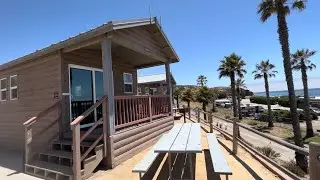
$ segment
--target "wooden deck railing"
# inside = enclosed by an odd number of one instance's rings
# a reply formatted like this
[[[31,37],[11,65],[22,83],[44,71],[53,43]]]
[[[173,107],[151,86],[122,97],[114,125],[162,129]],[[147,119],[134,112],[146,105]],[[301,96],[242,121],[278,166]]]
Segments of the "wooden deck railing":
[[[115,96],[115,128],[118,129],[130,126],[141,123],[141,122],[150,121],[155,118],[168,115],[170,113],[169,102],[169,97],[166,95],[159,96]]]
[[[25,155],[24,159],[25,163],[29,163],[35,152],[33,150],[33,146],[35,146],[36,139],[37,140],[42,140],[43,142],[47,142],[52,140],[58,136],[59,130],[57,132],[53,132],[51,137],[50,137],[47,132],[46,136],[42,136],[42,135],[50,130],[57,124],[58,124],[61,117],[61,101],[59,101],[54,104],[41,112],[36,116],[31,118],[25,122],[23,124],[25,131]],[[35,124],[39,124],[37,123],[41,121],[42,118],[55,111],[57,111],[57,118],[44,127],[40,126],[36,126],[37,128],[33,128]],[[40,147],[36,147],[39,148],[42,146],[39,143],[38,145]],[[40,130],[39,127],[40,127],[42,128]]]
[[[106,133],[107,126],[106,128],[107,122],[107,96],[103,96],[99,101],[94,104],[81,115],[71,122],[72,133],[73,149],[73,171],[74,179],[81,179],[81,163],[96,146],[102,139],[104,146],[104,157],[106,156],[107,144],[107,131]],[[80,123],[96,109],[100,106],[101,104],[103,109],[102,117],[97,121],[82,135],[80,133]],[[86,151],[82,155],[81,152],[80,145],[82,141],[84,141],[100,124],[103,124],[103,129],[102,133]]]

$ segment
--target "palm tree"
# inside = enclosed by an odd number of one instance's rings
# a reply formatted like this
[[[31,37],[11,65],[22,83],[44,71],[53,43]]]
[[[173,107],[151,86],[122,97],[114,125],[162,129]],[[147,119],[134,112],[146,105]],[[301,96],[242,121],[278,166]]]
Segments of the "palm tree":
[[[217,98],[219,94],[219,90],[214,88],[214,89],[209,90],[211,91],[212,100],[211,98],[212,107],[211,111],[214,112],[216,112],[216,108],[215,101]]]
[[[202,103],[202,109],[205,113],[206,112],[206,108],[210,101],[211,98],[212,100],[212,94],[210,90],[205,86],[204,87],[200,87],[197,92],[196,96],[196,100],[201,103]],[[204,112],[204,118],[206,121],[206,115]]]
[[[245,84],[245,82],[242,78],[238,78],[236,82],[236,86],[237,96],[238,106],[239,120],[242,120],[241,102],[241,99],[242,89],[247,88]]]
[[[177,103],[177,108],[179,108],[179,100],[181,97],[183,89],[179,87],[176,87],[173,93],[174,100],[175,98]]]
[[[188,106],[189,109],[190,107],[190,102],[193,101],[193,92],[191,88],[186,88],[182,93],[182,100],[186,102],[187,102]]]
[[[220,61],[220,65],[218,69],[219,73],[220,71],[219,78],[220,79],[223,77],[229,77],[231,82],[232,99],[233,107],[233,113],[234,117],[237,117],[237,106],[236,99],[235,80],[235,75],[236,75],[241,78],[244,76],[242,75],[246,73],[246,70],[242,68],[247,64],[242,59],[242,57],[237,55],[234,53],[233,53],[229,56],[225,56],[223,60]]]
[[[315,55],[316,51],[311,51],[307,49],[306,50],[302,49],[303,50],[297,50],[296,53],[292,54],[291,59],[292,66],[293,70],[301,71],[303,85],[304,91],[304,112],[306,120],[306,124],[307,130],[305,139],[306,138],[313,137],[314,133],[312,125],[312,121],[310,115],[310,104],[309,100],[308,83],[307,70],[312,70],[316,68],[316,65],[312,63],[309,59],[311,56]]]
[[[305,1],[299,0],[263,0],[261,4],[259,5],[258,10],[258,14],[260,14],[260,18],[262,22],[267,21],[274,13],[277,17],[278,27],[278,34],[282,52],[284,69],[287,83],[289,97],[291,117],[293,122],[292,122],[294,134],[294,138],[295,144],[302,147],[303,145],[298,117],[297,112],[297,106],[295,98],[295,94],[293,80],[291,65],[290,60],[289,36],[287,23],[286,16],[290,14],[290,10],[293,9],[303,10],[306,6],[305,5]],[[308,163],[305,155],[296,152],[296,159],[297,165],[301,168],[307,173]]]
[[[275,74],[279,72],[272,70],[276,67],[274,65],[269,62],[269,60],[265,60],[267,61],[261,61],[260,64],[256,64],[256,69],[251,73],[254,74],[254,80],[264,78],[265,85],[266,97],[268,109],[268,127],[270,127],[270,128],[274,126],[273,124],[273,120],[271,108],[269,90],[269,85],[268,78],[275,77]]]
[[[197,85],[202,86],[200,87],[206,86],[207,80],[207,79],[204,75],[200,75],[199,77],[198,75],[197,81]]]

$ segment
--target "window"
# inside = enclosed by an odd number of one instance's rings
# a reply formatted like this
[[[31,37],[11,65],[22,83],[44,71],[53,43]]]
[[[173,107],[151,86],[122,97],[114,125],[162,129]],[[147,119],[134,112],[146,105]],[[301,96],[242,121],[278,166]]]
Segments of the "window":
[[[10,76],[10,100],[14,100],[18,99],[18,88],[17,75],[13,75],[15,76]]]
[[[133,77],[131,73],[125,73],[123,74],[124,82],[124,92],[127,93],[133,93]]]
[[[150,88],[149,91],[150,96],[151,95],[155,95],[157,91],[157,88]]]
[[[138,94],[141,94],[141,87],[138,87],[137,92],[138,90]]]
[[[0,80],[0,101],[6,101],[7,99],[7,79],[5,78],[1,79]]]
[[[149,95],[149,89],[150,91],[149,87],[145,87],[145,94],[148,95]]]

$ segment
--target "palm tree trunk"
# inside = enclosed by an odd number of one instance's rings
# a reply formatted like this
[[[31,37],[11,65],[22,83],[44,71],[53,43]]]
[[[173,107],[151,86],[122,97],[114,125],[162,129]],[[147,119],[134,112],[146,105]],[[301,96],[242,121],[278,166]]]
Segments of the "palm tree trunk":
[[[307,130],[305,138],[313,137],[314,135],[312,124],[312,120],[310,114],[310,104],[309,100],[308,85],[308,80],[307,76],[306,67],[304,63],[303,64],[301,69],[302,77],[304,92],[304,113],[306,120],[306,128]]]
[[[238,117],[237,110],[236,94],[235,85],[235,76],[234,72],[232,72],[230,77],[231,83],[231,89],[232,97],[233,113],[234,117]]]
[[[188,108],[190,108],[190,101],[187,102]]]
[[[212,112],[216,112],[215,101],[215,99],[213,99],[212,102]]]
[[[292,121],[294,136],[294,140],[296,145],[302,147],[303,145],[301,134],[300,126],[297,114],[297,106],[295,98],[295,94],[291,66],[290,59],[289,36],[287,23],[286,20],[286,14],[284,6],[283,1],[277,1],[276,3],[277,13],[278,29],[279,39],[281,46],[283,59],[284,69],[285,72],[288,89],[289,99],[290,105],[290,109]],[[308,164],[306,156],[300,153],[296,152],[296,162],[299,167],[306,172],[308,168]]]
[[[242,120],[242,116],[241,105],[241,98],[240,89],[238,86],[236,90],[237,92],[237,99],[238,103],[237,104],[238,106],[239,120]]]
[[[270,99],[269,90],[268,76],[265,72],[264,74],[265,87],[266,93],[266,97],[268,109],[268,127],[274,127],[273,123],[273,119],[271,109]]]

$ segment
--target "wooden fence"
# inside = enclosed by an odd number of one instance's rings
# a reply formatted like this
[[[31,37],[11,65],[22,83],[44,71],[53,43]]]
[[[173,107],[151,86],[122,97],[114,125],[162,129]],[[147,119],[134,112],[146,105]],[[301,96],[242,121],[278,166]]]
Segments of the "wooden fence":
[[[160,96],[115,96],[115,128],[118,129],[124,128],[130,126],[144,122],[151,121],[156,118],[163,117],[168,115],[170,111],[169,104],[169,97],[166,95]]]

